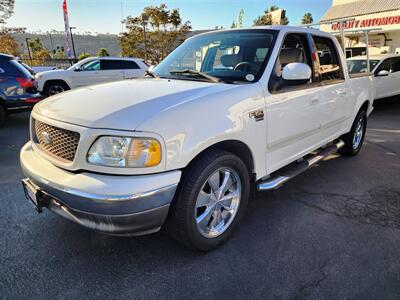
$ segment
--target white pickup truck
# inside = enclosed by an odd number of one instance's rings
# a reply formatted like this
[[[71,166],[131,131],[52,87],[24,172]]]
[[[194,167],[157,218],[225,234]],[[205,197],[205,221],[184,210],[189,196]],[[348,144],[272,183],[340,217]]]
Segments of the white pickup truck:
[[[164,224],[173,237],[192,248],[204,251],[212,250],[228,239],[245,213],[252,184],[262,191],[275,189],[338,149],[342,155],[356,155],[362,147],[367,123],[367,116],[371,113],[373,102],[370,75],[350,79],[345,59],[338,43],[332,35],[316,30],[283,26],[217,31],[198,35],[187,40],[154,69],[152,78],[96,85],[56,95],[36,105],[31,116],[31,140],[21,149],[20,160],[25,177],[23,184],[26,195],[40,213],[44,207],[63,217],[99,232],[116,235],[136,235],[157,232]],[[318,56],[323,51],[324,58]]]
[[[39,91],[46,96],[51,96],[65,91],[71,89],[95,84],[128,79],[144,77],[146,71],[148,67],[141,59],[120,57],[89,57],[78,62],[65,70],[59,69],[41,72],[36,74],[35,78],[37,81]]]

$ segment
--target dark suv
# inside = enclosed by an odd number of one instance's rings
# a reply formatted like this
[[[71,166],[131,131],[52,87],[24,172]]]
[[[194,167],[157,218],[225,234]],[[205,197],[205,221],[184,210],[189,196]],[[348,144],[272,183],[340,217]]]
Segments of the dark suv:
[[[36,88],[36,83],[34,78],[26,68],[25,68],[12,56],[0,54],[0,127],[4,124],[6,118],[9,114],[31,110],[35,103],[36,103],[42,99]]]

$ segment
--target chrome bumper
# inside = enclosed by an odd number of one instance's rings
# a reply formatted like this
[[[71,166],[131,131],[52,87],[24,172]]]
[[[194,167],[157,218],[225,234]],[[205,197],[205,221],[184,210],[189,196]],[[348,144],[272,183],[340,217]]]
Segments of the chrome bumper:
[[[57,214],[88,228],[105,233],[117,235],[137,235],[158,231],[163,224],[167,216],[170,204],[174,196],[181,174],[180,170],[157,174],[134,176],[105,175],[86,172],[74,173],[64,170],[53,165],[43,158],[33,150],[30,141],[21,149],[20,160],[22,169],[29,181],[39,189],[46,199],[46,207]]]

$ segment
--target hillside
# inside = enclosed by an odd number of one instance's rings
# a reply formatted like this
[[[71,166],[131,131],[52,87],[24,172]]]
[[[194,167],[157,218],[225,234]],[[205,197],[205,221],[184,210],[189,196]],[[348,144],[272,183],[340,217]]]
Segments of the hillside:
[[[83,52],[87,52],[91,54],[96,54],[98,49],[103,47],[107,49],[111,56],[118,56],[120,52],[120,48],[118,44],[118,36],[109,34],[89,35],[75,35],[75,33],[73,37],[74,39],[75,47],[77,55]],[[50,41],[50,34],[37,34],[25,33],[23,34],[14,34],[15,37],[20,45],[23,52],[27,52],[26,43],[26,38],[32,39],[36,38],[40,39],[44,47],[50,50],[52,49]],[[60,34],[51,34],[51,38],[54,49],[58,47],[65,47],[65,40],[64,35]]]

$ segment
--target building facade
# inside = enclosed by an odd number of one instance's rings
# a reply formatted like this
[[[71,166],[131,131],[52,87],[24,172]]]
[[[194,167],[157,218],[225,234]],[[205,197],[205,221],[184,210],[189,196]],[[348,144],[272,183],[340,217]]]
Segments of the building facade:
[[[321,26],[321,30],[334,33],[338,35],[341,27],[340,19],[348,19],[344,23],[344,29],[346,32],[345,44],[348,56],[352,56],[365,54],[365,49],[366,45],[363,30],[367,29],[371,30],[369,34],[369,49],[371,54],[390,53],[400,53],[400,0],[333,0],[332,6],[326,13],[320,21],[327,23]]]

